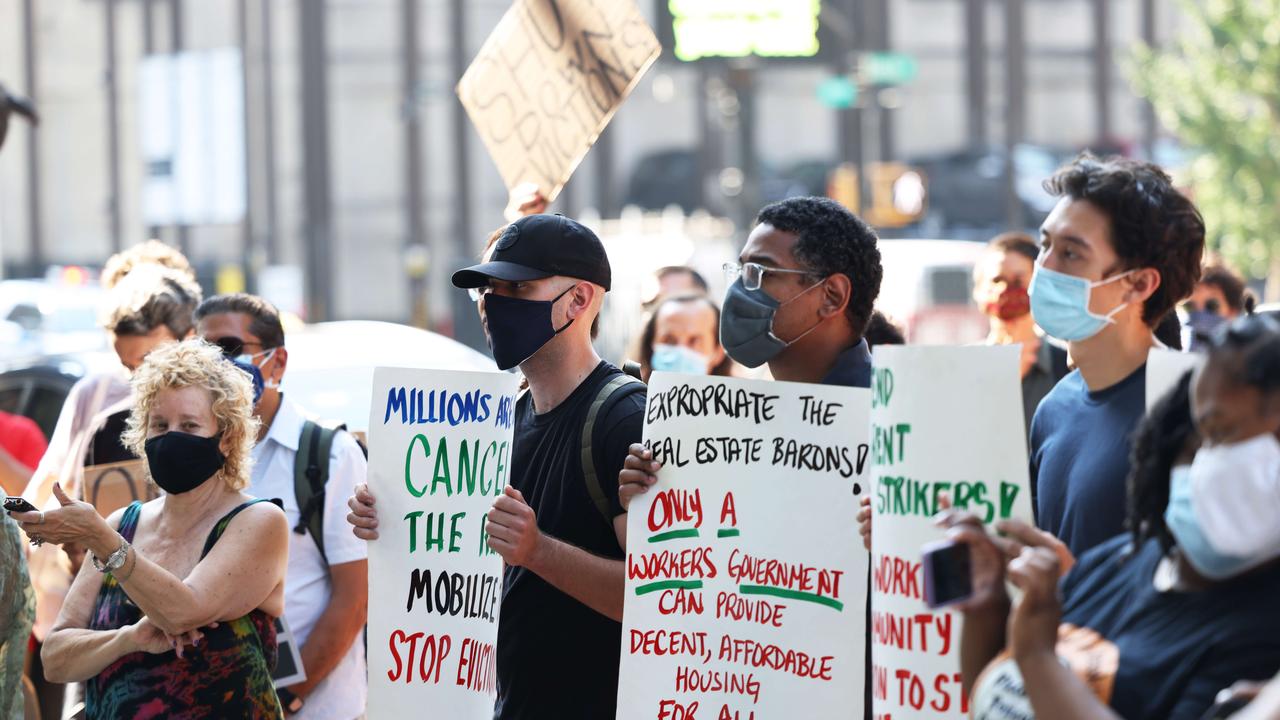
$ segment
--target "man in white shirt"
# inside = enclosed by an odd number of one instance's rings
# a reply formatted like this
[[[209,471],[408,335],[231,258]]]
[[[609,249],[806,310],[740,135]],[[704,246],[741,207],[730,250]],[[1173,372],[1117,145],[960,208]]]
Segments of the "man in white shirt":
[[[288,362],[283,330],[277,310],[263,299],[245,293],[212,297],[199,306],[195,315],[201,337],[221,347],[226,355],[257,368],[262,377],[262,395],[255,409],[262,425],[253,455],[255,463],[249,493],[257,497],[281,499],[292,528],[286,587],[285,617],[300,647],[306,681],[278,691],[287,714],[299,718],[348,720],[364,715],[367,698],[367,678],[362,634],[367,612],[367,552],[365,544],[346,531],[346,499],[353,494],[355,485],[365,481],[367,465],[363,452],[350,433],[336,432],[328,458],[328,477],[322,499],[316,500],[315,511],[322,514],[322,543],[311,533],[316,525],[303,521],[295,487],[295,462],[300,460],[300,440],[307,418],[302,410],[278,390]]]

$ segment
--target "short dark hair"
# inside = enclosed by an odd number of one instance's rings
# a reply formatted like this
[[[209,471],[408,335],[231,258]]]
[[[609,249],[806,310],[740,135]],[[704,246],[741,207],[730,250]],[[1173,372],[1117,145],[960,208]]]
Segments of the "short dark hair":
[[[1086,152],[1055,172],[1043,185],[1052,196],[1088,201],[1109,217],[1114,250],[1126,269],[1149,267],[1157,270],[1161,277],[1160,285],[1144,304],[1143,321],[1153,329],[1166,314],[1191,293],[1199,277],[1205,242],[1205,223],[1195,205],[1175,188],[1169,176],[1157,165],[1118,157],[1098,158]]]
[[[902,329],[881,312],[873,311],[863,337],[867,342],[869,348],[881,345],[902,345],[906,344],[905,336]]]
[[[1041,249],[1039,243],[1029,234],[1022,232],[1005,232],[992,239],[988,245],[988,250],[992,252],[998,251],[1023,255],[1033,262],[1037,260]]]
[[[1256,300],[1247,288],[1243,279],[1226,266],[1220,265],[1211,265],[1205,268],[1200,279],[1200,283],[1214,286],[1221,291],[1230,309],[1236,313],[1251,313]]]
[[[721,312],[719,306],[707,295],[700,293],[685,293],[666,296],[660,299],[647,315],[643,329],[634,350],[637,360],[641,365],[642,370],[646,375],[650,372],[656,334],[656,326],[658,315],[663,307],[671,303],[690,303],[705,304],[712,309],[714,315],[715,329],[713,335],[715,342],[719,343],[719,328]],[[710,370],[709,374],[715,376],[731,376],[734,362],[726,353],[720,363]]]
[[[1182,350],[1182,323],[1176,313],[1167,313],[1153,329],[1154,336],[1167,347],[1174,350]]]
[[[880,288],[883,273],[876,235],[870,226],[836,201],[821,197],[795,197],[771,204],[761,210],[756,220],[757,224],[767,224],[781,231],[797,234],[798,238],[792,254],[816,276],[827,276],[838,273],[846,275],[851,281],[852,293],[846,313],[854,331],[860,335],[865,332]]]
[[[285,343],[284,331],[278,310],[271,303],[260,297],[244,293],[235,293],[215,296],[204,301],[195,311],[195,318],[197,322],[214,315],[231,314],[244,314],[250,318],[249,331],[260,340],[265,349],[283,347]]]
[[[201,301],[202,291],[193,279],[179,272],[156,265],[146,265],[137,268],[122,278],[110,291],[110,306],[105,313],[102,323],[106,330],[118,336],[145,336],[161,326],[166,327],[175,339],[183,340],[194,328],[193,312]]]
[[[699,290],[704,293],[709,291],[709,286],[705,278],[697,271],[691,267],[682,265],[675,265],[671,266],[665,266],[659,269],[653,274],[660,280],[674,274],[687,274]]]

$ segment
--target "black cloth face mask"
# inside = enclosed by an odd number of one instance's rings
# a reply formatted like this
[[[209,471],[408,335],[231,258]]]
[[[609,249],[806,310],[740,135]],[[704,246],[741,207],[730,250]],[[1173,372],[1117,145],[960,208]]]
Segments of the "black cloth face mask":
[[[220,448],[221,433],[209,438],[175,431],[171,431],[147,440],[144,446],[151,477],[166,494],[180,494],[188,492],[203,484],[223,467],[226,459]]]
[[[504,371],[516,366],[531,357],[548,342],[573,324],[572,318],[560,328],[555,328],[552,321],[552,311],[556,302],[577,285],[573,285],[551,300],[541,301],[522,299],[504,296],[489,292],[484,297],[484,312],[489,344],[497,366]]]

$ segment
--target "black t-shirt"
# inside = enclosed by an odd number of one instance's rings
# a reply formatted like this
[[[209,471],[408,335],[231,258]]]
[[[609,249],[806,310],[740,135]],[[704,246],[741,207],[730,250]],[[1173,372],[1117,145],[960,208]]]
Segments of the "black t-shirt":
[[[1145,412],[1146,365],[1112,386],[1096,392],[1090,391],[1078,370],[1066,375],[1043,400],[1033,419],[1030,438],[1031,479],[1036,505],[1038,526],[1061,540],[1076,557],[1123,532],[1126,512],[1126,478],[1128,474],[1132,435]]]
[[[95,433],[85,458],[85,467],[135,460],[136,456],[123,445],[121,438],[125,430],[130,411],[125,410],[109,416],[103,427]]]
[[[1272,678],[1280,668],[1280,615],[1276,605],[1280,584],[1280,565],[1273,565],[1197,592],[1158,591],[1152,582],[1163,553],[1157,541],[1149,541],[1126,559],[1131,537],[1122,534],[1085,554],[1062,582],[1063,613],[1056,653],[1114,712],[1129,720],[1198,720],[1212,704],[1217,693],[1240,679],[1261,680]],[[974,717],[987,720],[1023,717],[1028,706],[1015,663],[1004,654],[992,664],[975,685]]]
[[[495,717],[504,720],[543,718],[596,720],[615,717],[622,626],[569,596],[523,567],[506,568],[498,637],[497,676],[499,689]],[[602,517],[586,487],[581,465],[581,433],[590,407],[602,385],[622,371],[603,361],[564,402],[549,412],[535,415],[531,394],[525,393],[516,405],[511,485],[520,491],[535,513],[540,531],[594,554],[621,560],[624,556],[611,522]],[[596,479],[611,507],[611,519],[624,513],[618,501],[618,478],[630,444],[642,440],[645,392],[634,391],[601,408],[592,435]]]

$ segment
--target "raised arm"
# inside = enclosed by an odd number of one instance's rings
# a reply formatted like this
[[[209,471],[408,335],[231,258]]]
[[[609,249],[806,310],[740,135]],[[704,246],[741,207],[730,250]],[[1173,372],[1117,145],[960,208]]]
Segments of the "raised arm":
[[[175,637],[218,621],[233,620],[260,606],[277,616],[283,613],[282,584],[287,563],[288,525],[282,510],[269,503],[256,503],[235,517],[211,552],[200,561],[184,581],[130,548],[125,563],[115,575],[127,594],[161,631]],[[84,545],[99,558],[108,558],[123,545],[123,538],[90,504],[69,499],[56,483],[53,492],[63,506],[47,513],[15,513],[25,532],[57,544],[76,542]]]
[[[122,656],[135,652],[165,652],[173,649],[169,641],[161,631],[145,619],[138,624],[114,630],[89,630],[88,626],[95,599],[101,587],[103,575],[86,564],[74,580],[64,601],[58,619],[44,642],[41,656],[47,680],[57,683],[81,682],[97,675]],[[117,511],[108,522],[110,527],[118,526],[122,511]]]
[[[276,616],[283,614],[282,584],[287,565],[288,525],[283,512],[272,503],[257,503],[243,511],[233,519],[208,555],[198,563],[185,580],[180,579],[155,563],[131,550],[133,568],[125,567],[127,575],[120,583],[130,597],[158,628],[170,635],[179,635],[214,623],[238,618],[259,607]],[[113,533],[89,546],[97,557],[106,557],[120,547],[121,537]],[[270,599],[272,607],[263,607]]]

